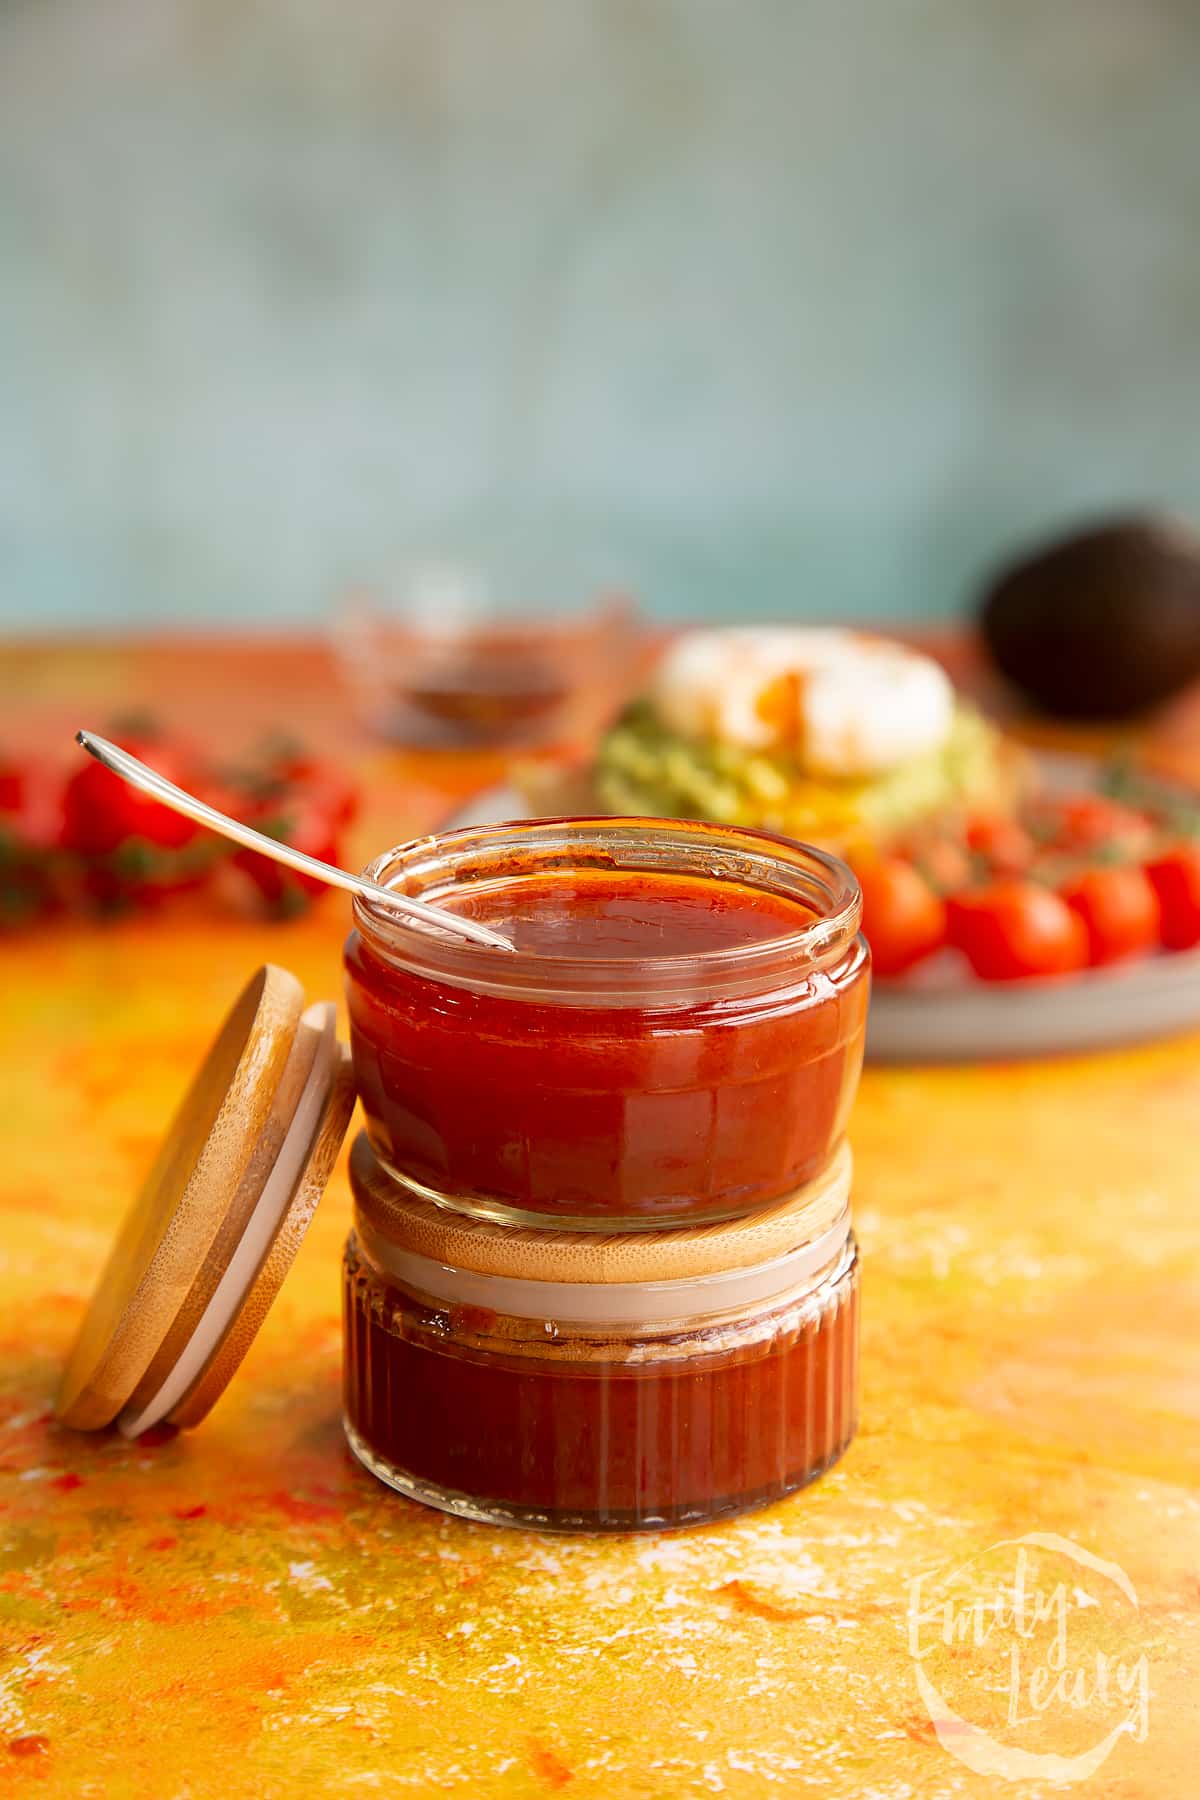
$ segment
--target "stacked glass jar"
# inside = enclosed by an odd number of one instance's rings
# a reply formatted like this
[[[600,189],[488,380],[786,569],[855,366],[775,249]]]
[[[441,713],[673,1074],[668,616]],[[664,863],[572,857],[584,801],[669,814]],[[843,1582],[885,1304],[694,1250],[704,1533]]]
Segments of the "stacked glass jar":
[[[844,1135],[862,1061],[869,980],[857,885],[846,866],[819,851],[752,832],[675,821],[598,819],[476,828],[422,841],[378,859],[368,875],[496,928],[517,946],[513,955],[415,927],[361,898],[345,953],[353,1056],[367,1126],[351,1157],[356,1222],[346,1249],[346,1429],[356,1456],[401,1492],[468,1517],[547,1528],[624,1530],[701,1523],[780,1496],[820,1474],[848,1444],[856,1419],[858,1279]]]

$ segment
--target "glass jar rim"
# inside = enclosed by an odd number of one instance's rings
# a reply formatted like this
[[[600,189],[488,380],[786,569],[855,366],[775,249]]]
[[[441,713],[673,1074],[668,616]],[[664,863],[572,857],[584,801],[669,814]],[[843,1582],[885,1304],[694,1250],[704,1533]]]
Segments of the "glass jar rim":
[[[367,880],[433,901],[460,883],[505,872],[496,866],[525,855],[524,873],[575,867],[620,867],[647,872],[699,873],[715,881],[734,879],[806,906],[815,916],[794,930],[770,939],[663,956],[582,958],[519,950],[509,955],[412,921],[364,895],[354,896],[354,916],[375,954],[405,969],[492,995],[595,1004],[694,1002],[701,997],[753,992],[804,981],[844,960],[854,949],[861,920],[861,893],[851,869],[831,852],[766,832],[706,822],[656,818],[600,816],[552,819],[466,827],[414,840],[380,854],[362,871]]]

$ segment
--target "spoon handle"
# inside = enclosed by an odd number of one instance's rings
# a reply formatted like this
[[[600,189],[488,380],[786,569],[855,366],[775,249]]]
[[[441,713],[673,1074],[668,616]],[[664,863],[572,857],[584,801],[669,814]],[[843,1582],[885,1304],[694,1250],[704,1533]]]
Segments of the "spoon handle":
[[[513,951],[512,942],[480,924],[318,860],[223,813],[180,788],[118,746],[90,731],[78,730],[75,741],[111,772],[179,813],[225,837],[294,870],[351,893],[363,895],[425,923],[489,947]]]

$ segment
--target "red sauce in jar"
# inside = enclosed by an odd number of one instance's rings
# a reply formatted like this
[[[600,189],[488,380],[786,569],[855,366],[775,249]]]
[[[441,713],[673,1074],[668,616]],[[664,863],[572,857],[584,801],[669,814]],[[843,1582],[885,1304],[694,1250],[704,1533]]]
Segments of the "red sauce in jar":
[[[384,1278],[365,1261],[353,1238],[347,1248],[345,1299],[345,1418],[352,1446],[367,1468],[414,1498],[477,1518],[563,1529],[624,1530],[705,1523],[781,1497],[822,1473],[841,1454],[855,1431],[857,1405],[858,1268],[851,1238],[838,1267],[812,1296],[745,1318],[679,1329],[657,1339],[645,1333],[559,1340],[550,1324],[439,1304]]]
[[[821,915],[802,899],[758,885],[671,869],[578,866],[523,870],[510,862],[438,897],[440,903],[511,935],[519,956],[483,951],[501,983],[518,961],[546,974],[534,990],[479,991],[430,967],[405,967],[360,924],[346,948],[347,988],[356,1079],[372,1144],[389,1170],[420,1189],[495,1217],[579,1226],[686,1223],[736,1216],[803,1186],[824,1166],[843,1135],[862,1059],[868,989],[866,950],[852,927],[834,962],[815,965],[787,949]],[[780,952],[758,981],[743,981],[736,992],[709,983],[708,970],[726,952]],[[643,999],[637,971],[665,966],[688,972],[665,994],[649,982]],[[611,965],[613,992],[597,989]]]
[[[583,869],[549,871],[532,878],[517,876],[478,884],[466,892],[447,895],[444,909],[492,927],[514,943],[518,951],[543,956],[563,955],[595,960],[683,956],[779,939],[812,923],[813,911],[791,898],[728,881],[716,881],[676,873]]]

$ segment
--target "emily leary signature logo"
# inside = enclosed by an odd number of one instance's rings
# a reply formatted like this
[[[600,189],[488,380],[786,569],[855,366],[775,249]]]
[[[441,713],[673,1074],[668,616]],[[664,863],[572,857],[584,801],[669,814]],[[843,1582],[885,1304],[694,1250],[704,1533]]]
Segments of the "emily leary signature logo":
[[[940,1745],[974,1772],[1008,1780],[1081,1781],[1097,1771],[1123,1736],[1142,1742],[1148,1733],[1150,1689],[1147,1657],[1131,1644],[1140,1627],[1137,1597],[1125,1571],[1057,1534],[1036,1532],[997,1543],[976,1559],[949,1571],[916,1577],[908,1582],[908,1642],[918,1689]]]

